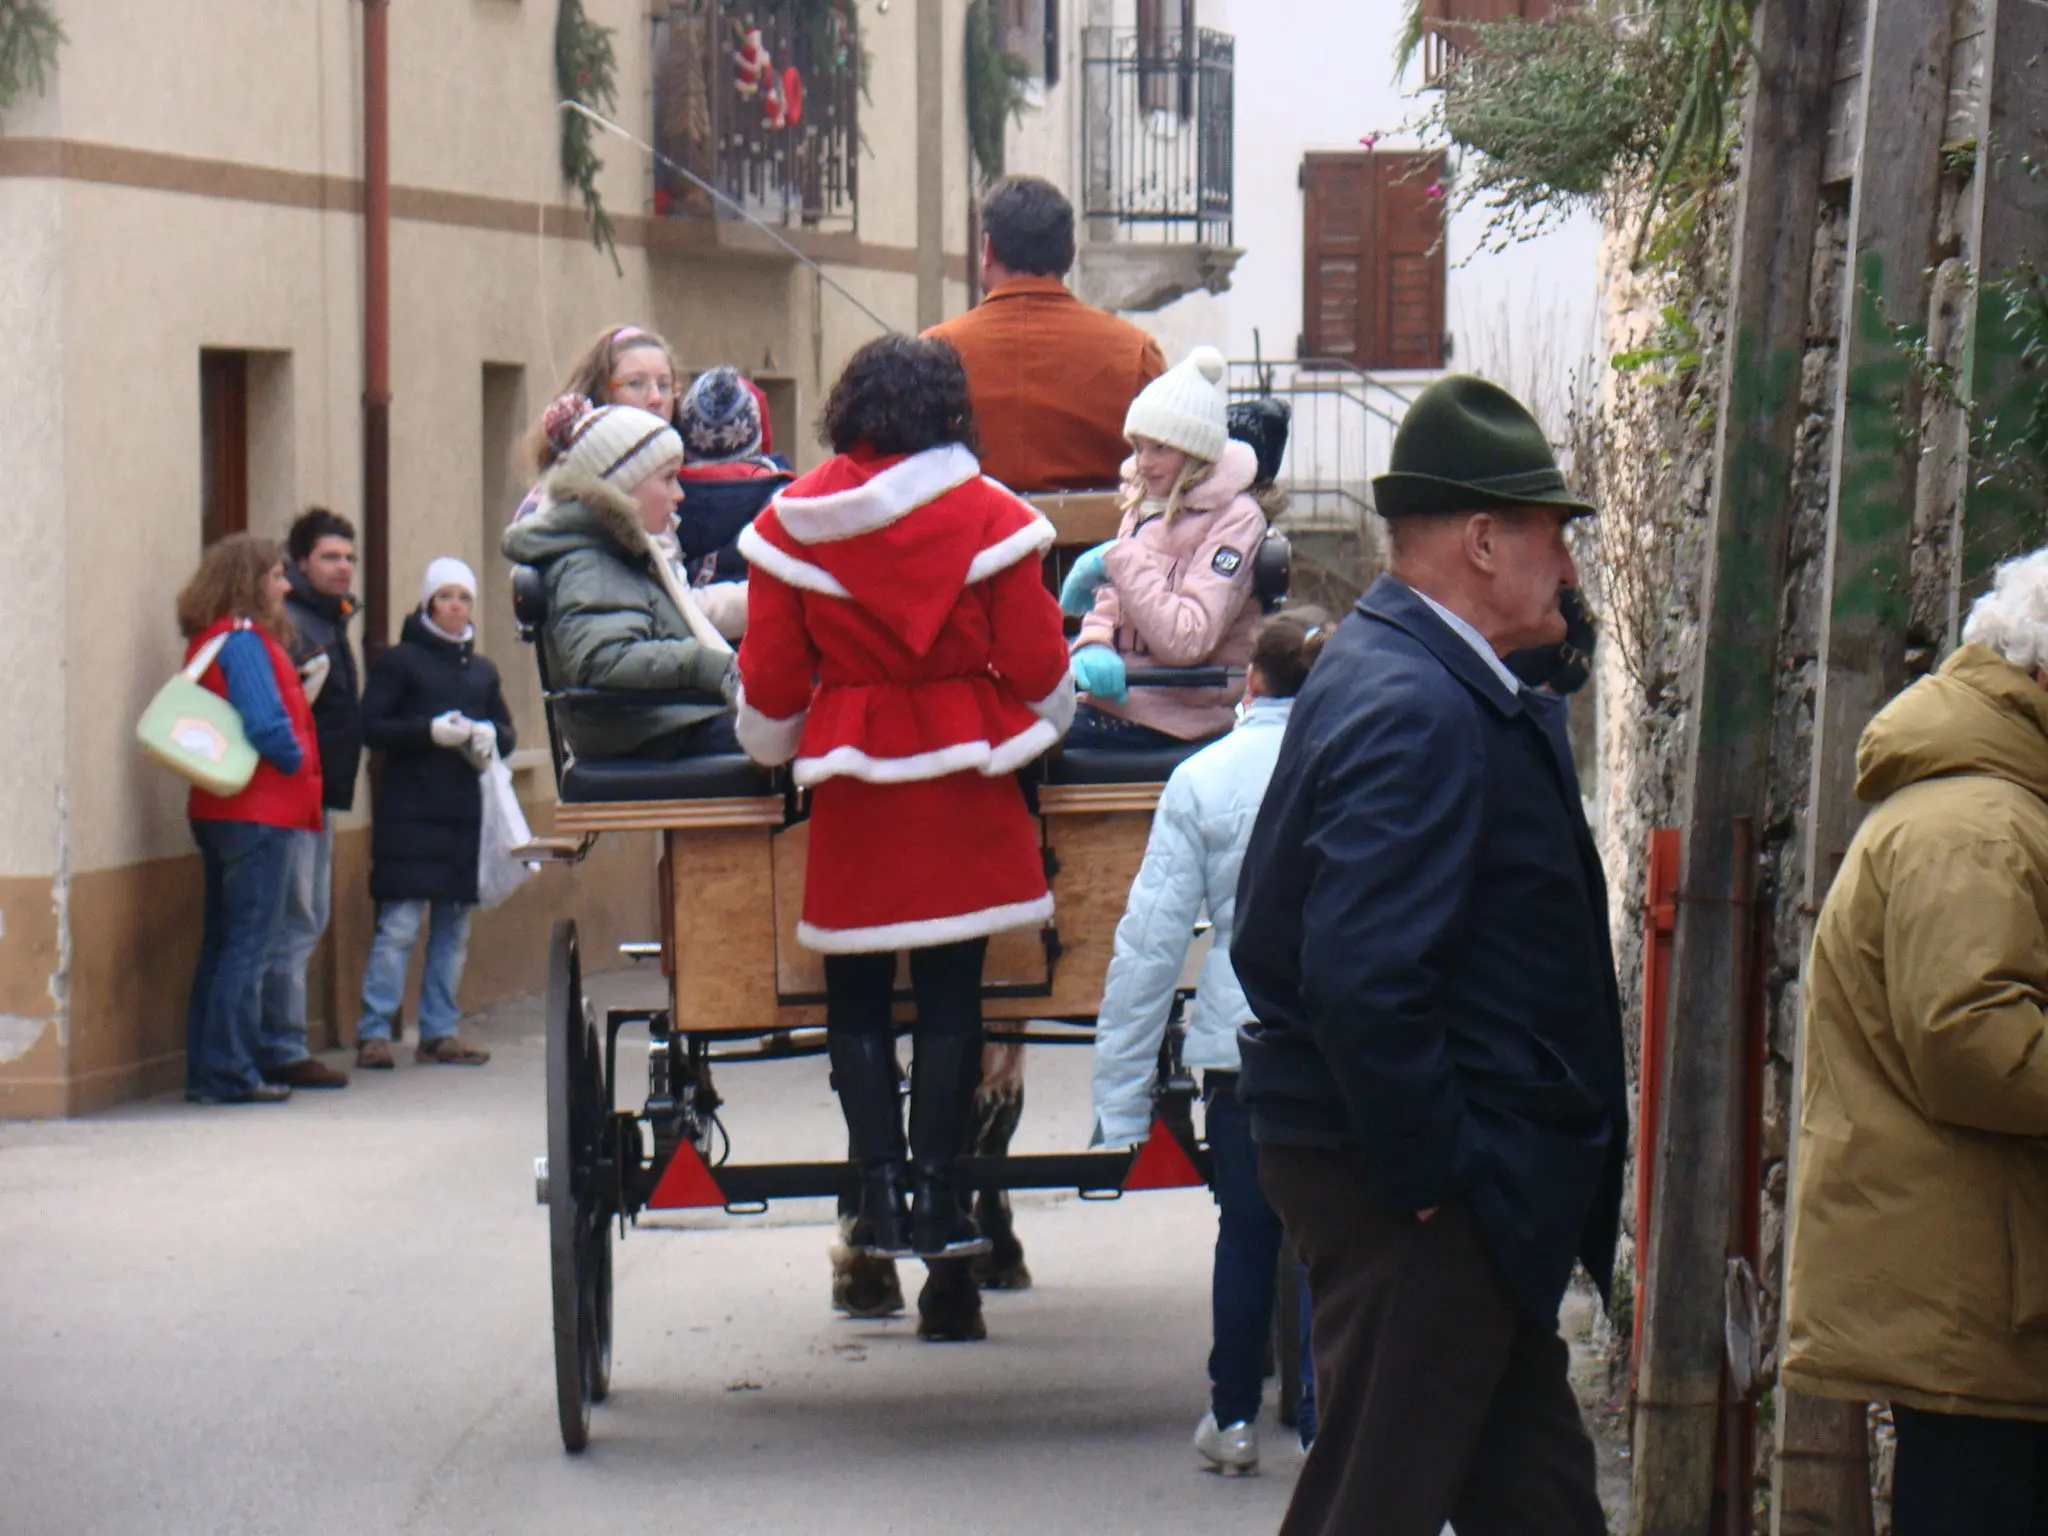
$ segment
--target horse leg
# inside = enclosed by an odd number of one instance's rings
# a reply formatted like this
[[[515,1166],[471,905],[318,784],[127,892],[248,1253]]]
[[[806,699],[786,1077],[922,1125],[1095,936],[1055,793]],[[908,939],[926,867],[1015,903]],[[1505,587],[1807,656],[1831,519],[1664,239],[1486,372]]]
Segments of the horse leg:
[[[853,1318],[877,1318],[899,1314],[906,1308],[895,1261],[865,1253],[853,1246],[854,1230],[859,1212],[859,1196],[851,1189],[842,1191],[837,1201],[838,1239],[829,1250],[832,1267],[832,1305],[835,1310]]]
[[[976,1094],[972,1152],[978,1156],[999,1157],[1007,1155],[1023,1109],[1025,1046],[993,1035],[983,1051],[983,1078]],[[1033,1283],[1015,1228],[1008,1191],[983,1189],[976,1195],[975,1216],[981,1231],[992,1242],[990,1251],[971,1260],[975,1279],[983,1290],[1021,1290]]]

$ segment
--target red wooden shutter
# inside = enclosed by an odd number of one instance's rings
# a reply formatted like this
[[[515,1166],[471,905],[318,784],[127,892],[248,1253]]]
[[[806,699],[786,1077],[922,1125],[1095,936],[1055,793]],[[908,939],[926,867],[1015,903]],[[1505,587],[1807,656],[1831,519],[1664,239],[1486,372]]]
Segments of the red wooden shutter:
[[[1444,262],[1441,199],[1428,192],[1442,170],[1439,156],[1397,152],[1312,154],[1304,160],[1304,326],[1299,355],[1348,362],[1368,370],[1427,370],[1443,367]]]

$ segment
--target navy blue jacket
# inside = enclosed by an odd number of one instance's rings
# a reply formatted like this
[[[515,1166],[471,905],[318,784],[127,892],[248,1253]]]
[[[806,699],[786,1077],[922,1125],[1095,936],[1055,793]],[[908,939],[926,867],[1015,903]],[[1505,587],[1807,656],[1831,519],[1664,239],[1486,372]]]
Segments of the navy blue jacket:
[[[1553,1319],[1577,1257],[1604,1294],[1612,1277],[1627,1129],[1622,1029],[1601,872],[1564,737],[1563,700],[1513,691],[1407,585],[1383,575],[1340,626],[1300,695],[1241,873],[1232,960],[1257,1021],[1243,1032],[1241,1092],[1261,1142],[1346,1148],[1385,1207],[1407,1213],[1467,1200],[1518,1299],[1537,1318]]]
[[[703,477],[707,471],[725,466],[685,467],[682,473],[684,500],[678,511],[677,535],[679,550],[692,584],[747,580],[748,565],[737,549],[738,537],[763,509],[795,476],[776,469],[767,459],[750,462],[761,472],[741,477]]]
[[[479,774],[459,752],[433,744],[431,721],[452,710],[495,725],[501,757],[515,750],[515,734],[493,662],[475,652],[473,641],[453,642],[428,629],[417,609],[404,622],[401,642],[385,651],[370,668],[362,703],[366,742],[384,753],[373,799],[371,894],[376,901],[421,900],[476,904],[483,800]]]

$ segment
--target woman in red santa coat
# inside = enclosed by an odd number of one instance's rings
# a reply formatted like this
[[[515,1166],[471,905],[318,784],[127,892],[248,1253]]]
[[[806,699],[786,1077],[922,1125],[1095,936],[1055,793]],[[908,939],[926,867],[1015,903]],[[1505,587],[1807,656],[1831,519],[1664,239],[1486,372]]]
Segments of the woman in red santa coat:
[[[800,941],[825,955],[828,1038],[833,1074],[862,1178],[862,1211],[854,1239],[876,1255],[958,1256],[985,1250],[956,1177],[981,1056],[981,975],[989,935],[1047,922],[1053,910],[1037,830],[1015,772],[1058,741],[1073,715],[1074,693],[1058,607],[1042,583],[1040,561],[1055,532],[1032,508],[980,473],[965,374],[950,344],[891,335],[853,357],[825,408],[824,435],[837,456],[788,487],[740,538],[752,577],[740,668],[739,739],[758,762],[788,763],[811,794],[810,846]],[[899,1103],[891,1005],[897,952],[907,950],[917,1010],[908,1153]]]

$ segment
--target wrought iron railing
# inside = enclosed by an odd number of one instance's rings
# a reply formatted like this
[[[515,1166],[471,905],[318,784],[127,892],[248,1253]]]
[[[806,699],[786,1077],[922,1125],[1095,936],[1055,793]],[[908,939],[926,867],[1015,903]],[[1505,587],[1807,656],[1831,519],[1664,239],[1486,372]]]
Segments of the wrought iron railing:
[[[1231,242],[1234,198],[1234,38],[1206,29],[1145,31],[1093,28],[1084,35],[1084,112],[1085,218],[1145,232],[1140,238],[1227,245]]]
[[[862,55],[853,0],[668,0],[653,15],[654,117],[657,150],[652,203],[657,216],[733,216],[692,179],[699,177],[767,223],[839,230],[856,228]]]
[[[1229,364],[1228,387],[1232,400],[1272,395],[1288,402],[1292,412],[1290,439],[1276,480],[1291,496],[1280,526],[1297,531],[1364,529],[1371,506],[1370,479],[1387,467],[1393,435],[1409,405],[1411,395],[1348,363],[1324,359],[1234,360]]]

